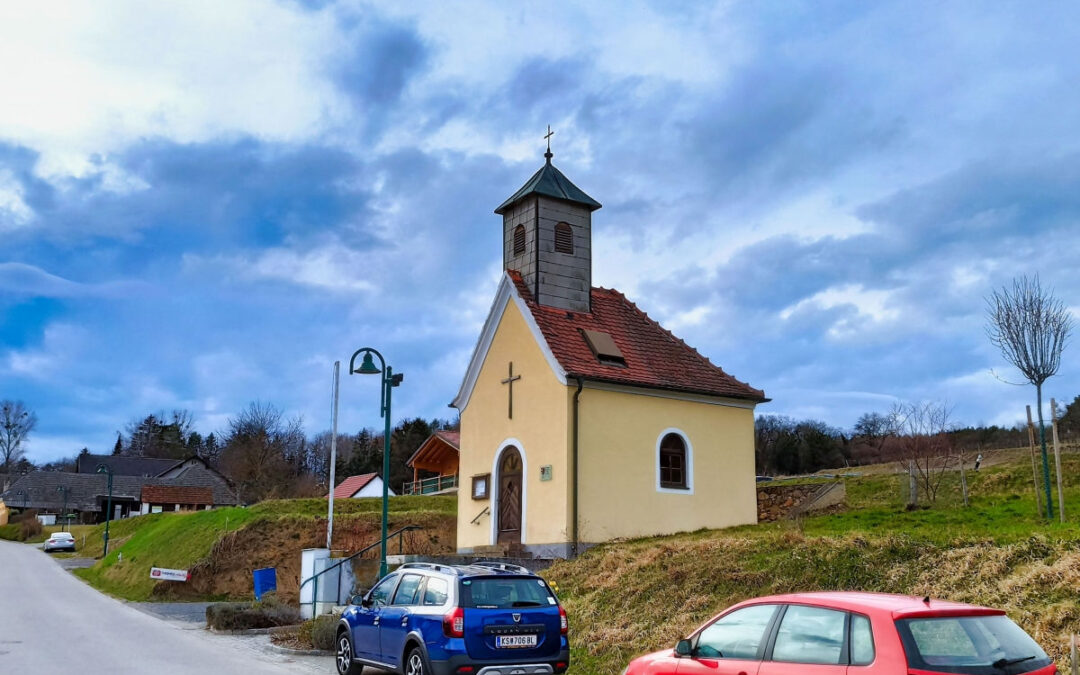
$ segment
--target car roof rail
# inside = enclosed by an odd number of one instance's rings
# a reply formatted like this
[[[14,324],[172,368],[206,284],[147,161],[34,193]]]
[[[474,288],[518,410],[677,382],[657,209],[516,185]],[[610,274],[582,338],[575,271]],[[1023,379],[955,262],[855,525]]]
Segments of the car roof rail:
[[[522,566],[509,563],[494,561],[476,561],[470,566],[516,573],[521,574],[533,574],[533,572],[527,568]]]
[[[438,563],[428,562],[408,562],[400,565],[399,569],[427,569],[441,572],[457,574],[458,570],[451,566]]]

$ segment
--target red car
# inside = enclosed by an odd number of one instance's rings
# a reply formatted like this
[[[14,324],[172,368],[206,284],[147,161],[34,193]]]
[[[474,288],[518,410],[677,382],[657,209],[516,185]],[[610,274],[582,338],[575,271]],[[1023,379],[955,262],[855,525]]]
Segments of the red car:
[[[754,599],[735,605],[705,624],[673,648],[636,658],[628,665],[623,675],[902,675],[1014,675],[1018,674],[1051,675],[1059,672],[1039,645],[1000,610],[951,602],[896,595],[853,592],[830,592],[781,595]]]

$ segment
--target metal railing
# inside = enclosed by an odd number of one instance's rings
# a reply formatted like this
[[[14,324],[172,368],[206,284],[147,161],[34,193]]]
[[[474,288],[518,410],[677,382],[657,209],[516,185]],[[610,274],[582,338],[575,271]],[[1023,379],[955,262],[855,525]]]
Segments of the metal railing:
[[[458,477],[456,473],[452,475],[443,475],[404,483],[402,495],[422,495],[435,493],[451,488],[458,487]]]
[[[318,578],[324,574],[339,568],[344,564],[381,545],[381,539],[363,548],[329,567],[302,581],[297,592],[302,592],[303,587],[309,582],[313,582],[312,603],[312,616],[315,616],[318,600]],[[401,555],[403,551],[403,534],[409,531],[422,530],[421,526],[411,525],[397,530],[387,536],[388,546],[391,539],[398,537],[398,554]],[[341,594],[341,575],[337,575],[338,583],[336,600],[340,600]]]
[[[477,515],[477,516],[472,519],[471,524],[476,524],[479,520],[482,517],[486,514],[490,514],[490,506],[485,506]]]

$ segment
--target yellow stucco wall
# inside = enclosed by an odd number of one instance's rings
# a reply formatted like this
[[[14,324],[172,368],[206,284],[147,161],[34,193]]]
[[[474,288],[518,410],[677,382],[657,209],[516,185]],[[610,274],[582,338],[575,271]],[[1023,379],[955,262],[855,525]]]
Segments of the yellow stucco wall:
[[[494,500],[476,501],[471,498],[471,476],[492,473],[496,454],[504,443],[515,438],[525,461],[523,476],[524,546],[565,543],[569,538],[568,530],[569,484],[568,479],[569,399],[568,388],[559,382],[545,358],[515,303],[507,304],[468,403],[461,413],[460,487],[457,548],[469,550],[492,544],[492,515],[484,515],[474,524],[470,522],[487,506],[494,507]],[[514,407],[512,420],[507,417],[508,387],[500,382],[508,375],[508,365],[512,360],[515,375],[522,375],[513,385]],[[540,481],[540,469],[544,464],[553,466],[552,481]],[[489,492],[493,495],[496,488],[493,477]]]
[[[752,409],[601,390],[585,387],[580,400],[581,419],[579,461],[581,475],[579,515],[580,541],[594,544],[618,537],[642,536],[753,523],[757,518]],[[691,443],[693,466],[693,494],[657,491],[657,446],[660,434],[671,427],[682,431]]]
[[[0,526],[8,524],[9,518],[9,511],[6,506],[2,500],[0,500]]]

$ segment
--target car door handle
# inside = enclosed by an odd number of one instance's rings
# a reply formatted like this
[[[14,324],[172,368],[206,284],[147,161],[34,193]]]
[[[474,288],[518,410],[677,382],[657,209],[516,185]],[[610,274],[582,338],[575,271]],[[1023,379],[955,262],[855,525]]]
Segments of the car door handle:
[[[373,625],[378,626],[380,623],[380,617],[375,617],[373,620]]]
[[[407,626],[408,622],[409,616],[410,615],[406,614],[402,616],[401,621],[401,625],[403,626]]]

